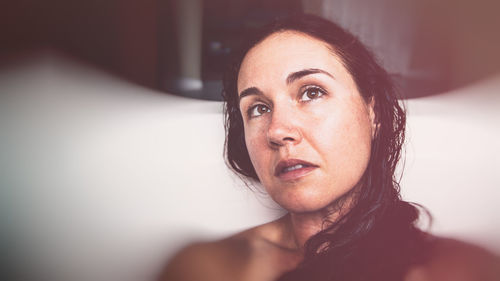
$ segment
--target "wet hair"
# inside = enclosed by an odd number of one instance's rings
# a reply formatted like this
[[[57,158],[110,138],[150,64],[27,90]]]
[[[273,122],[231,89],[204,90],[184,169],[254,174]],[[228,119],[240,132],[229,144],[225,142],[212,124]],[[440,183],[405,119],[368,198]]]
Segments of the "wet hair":
[[[316,16],[308,15],[298,15],[280,19],[263,28],[235,53],[235,58],[225,74],[223,82],[223,93],[226,136],[225,147],[225,155],[228,166],[238,174],[259,181],[256,172],[251,163],[244,139],[244,130],[237,89],[237,80],[240,67],[247,52],[254,46],[272,34],[287,31],[293,31],[302,33],[327,43],[339,58],[355,82],[358,90],[366,102],[374,100],[375,121],[377,129],[372,145],[369,163],[356,189],[354,204],[337,220],[328,224],[324,229],[309,239],[305,245],[304,259],[295,269],[282,275],[279,280],[402,280],[408,269],[423,259],[421,251],[425,234],[415,226],[419,213],[417,207],[401,199],[399,185],[395,175],[396,166],[401,154],[405,133],[406,114],[398,99],[396,89],[388,73],[379,65],[374,56],[357,38],[334,23]]]

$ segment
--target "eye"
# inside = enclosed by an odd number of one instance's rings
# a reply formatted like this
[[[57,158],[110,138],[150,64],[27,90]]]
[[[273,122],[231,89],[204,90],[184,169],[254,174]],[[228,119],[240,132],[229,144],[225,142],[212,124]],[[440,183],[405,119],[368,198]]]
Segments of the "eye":
[[[320,98],[321,97],[325,94],[325,91],[319,87],[315,86],[309,86],[302,92],[300,100],[303,101],[309,101]]]
[[[249,117],[257,117],[269,112],[270,112],[270,108],[263,104],[258,104],[249,108],[248,113]]]

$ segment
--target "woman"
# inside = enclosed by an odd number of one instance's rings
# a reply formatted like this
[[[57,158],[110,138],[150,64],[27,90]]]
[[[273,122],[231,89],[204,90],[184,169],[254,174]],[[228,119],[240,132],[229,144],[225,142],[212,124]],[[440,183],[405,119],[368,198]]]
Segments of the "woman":
[[[370,52],[353,36],[336,25],[317,17],[305,15],[277,21],[262,31],[239,54],[224,80],[224,92],[227,139],[225,144],[227,161],[231,168],[242,176],[260,182],[274,201],[287,210],[288,214],[277,220],[248,230],[220,241],[196,244],[184,249],[171,261],[164,276],[166,280],[428,280],[439,275],[431,268],[439,240],[419,230],[415,225],[418,215],[417,207],[401,200],[394,174],[404,138],[405,114],[398,102],[394,88],[388,75],[377,63]],[[482,252],[474,247],[474,253]]]

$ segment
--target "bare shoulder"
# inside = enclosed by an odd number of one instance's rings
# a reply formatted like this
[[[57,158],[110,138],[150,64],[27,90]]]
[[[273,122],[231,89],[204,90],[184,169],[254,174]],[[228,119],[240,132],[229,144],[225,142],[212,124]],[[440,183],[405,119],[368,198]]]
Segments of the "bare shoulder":
[[[177,253],[170,261],[163,272],[161,280],[176,281],[187,281],[194,280],[198,281],[207,280],[228,280],[243,273],[246,261],[251,250],[248,241],[242,238],[231,237],[226,239],[212,242],[200,242],[194,243],[186,247]]]
[[[483,248],[473,244],[453,239],[445,238],[437,238],[432,244],[430,248],[429,259],[425,264],[414,267],[409,272],[405,281],[473,281],[495,281],[500,280],[500,257]]]
[[[206,281],[215,280],[219,281],[228,280],[272,280],[283,271],[279,270],[281,264],[276,261],[283,261],[282,255],[277,254],[277,248],[266,235],[272,227],[272,223],[252,228],[221,240],[209,242],[201,242],[192,244],[181,250],[172,258],[162,274],[161,280],[176,281]]]

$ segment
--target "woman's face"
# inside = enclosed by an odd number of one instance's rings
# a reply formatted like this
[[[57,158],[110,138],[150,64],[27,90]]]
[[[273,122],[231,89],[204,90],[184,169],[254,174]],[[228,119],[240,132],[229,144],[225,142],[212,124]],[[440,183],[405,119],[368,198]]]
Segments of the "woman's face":
[[[372,104],[367,104],[359,93],[353,80],[339,58],[326,43],[299,32],[286,31],[272,34],[249,51],[242,62],[238,78],[238,91],[244,123],[245,142],[253,165],[262,184],[273,199],[284,208],[291,212],[299,213],[317,211],[325,208],[352,189],[360,180],[369,162],[372,138],[375,132],[373,123],[374,117]]]

